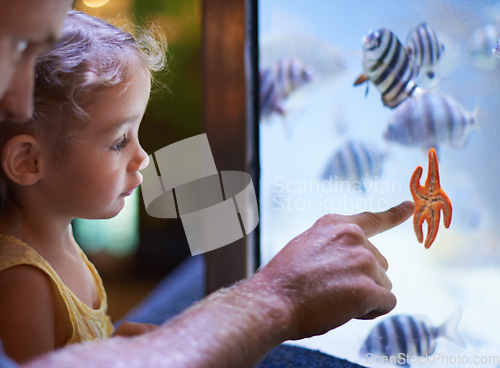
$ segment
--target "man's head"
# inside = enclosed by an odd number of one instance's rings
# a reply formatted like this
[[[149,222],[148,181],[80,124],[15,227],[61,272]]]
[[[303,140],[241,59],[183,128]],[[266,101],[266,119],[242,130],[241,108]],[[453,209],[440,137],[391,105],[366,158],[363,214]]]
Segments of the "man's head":
[[[33,108],[33,95],[34,63],[37,56],[53,44],[58,38],[66,13],[71,8],[72,0],[0,0],[0,122],[6,119],[18,121],[25,121],[31,116]]]

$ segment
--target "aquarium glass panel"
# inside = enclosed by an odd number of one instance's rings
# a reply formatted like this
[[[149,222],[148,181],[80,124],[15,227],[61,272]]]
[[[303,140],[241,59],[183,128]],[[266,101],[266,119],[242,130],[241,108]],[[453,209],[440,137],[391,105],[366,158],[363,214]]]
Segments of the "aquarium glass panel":
[[[398,303],[394,311],[373,321],[354,320],[322,336],[295,342],[367,366],[388,362],[416,366],[499,367],[500,360],[500,123],[500,2],[481,0],[460,1],[430,0],[411,1],[391,0],[309,1],[291,0],[260,0],[258,9],[260,101],[259,143],[261,171],[260,194],[260,214],[261,263],[265,264],[289,241],[326,213],[352,214],[367,211],[383,211],[405,200],[415,200],[419,209],[417,220],[423,220],[421,242],[416,238],[421,225],[414,226],[413,217],[397,228],[370,239],[389,261],[388,271]]]

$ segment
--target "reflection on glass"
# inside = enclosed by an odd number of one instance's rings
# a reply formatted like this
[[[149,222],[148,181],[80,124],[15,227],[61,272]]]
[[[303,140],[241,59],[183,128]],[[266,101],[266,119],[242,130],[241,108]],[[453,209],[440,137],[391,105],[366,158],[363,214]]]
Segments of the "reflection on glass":
[[[324,214],[331,212],[346,214],[384,210],[405,200],[411,200],[410,179],[417,166],[423,166],[422,186],[427,175],[429,149],[433,147],[437,152],[441,185],[453,204],[452,222],[448,230],[441,224],[433,244],[428,250],[417,241],[412,220],[371,240],[389,260],[389,273],[399,303],[391,315],[372,321],[353,321],[323,336],[297,342],[364,365],[373,366],[400,352],[413,364],[419,356],[433,356],[424,366],[500,366],[500,316],[500,231],[498,227],[500,155],[500,60],[494,51],[500,35],[500,4],[496,1],[465,1],[428,0],[409,2],[393,0],[329,2],[313,1],[268,0],[259,2],[260,103],[261,217],[261,262],[266,263],[286,243]],[[386,337],[377,336],[378,342],[388,338],[387,347],[373,346],[366,350],[365,341],[374,327],[384,321],[379,332],[386,328]],[[424,222],[424,240],[428,228]]]

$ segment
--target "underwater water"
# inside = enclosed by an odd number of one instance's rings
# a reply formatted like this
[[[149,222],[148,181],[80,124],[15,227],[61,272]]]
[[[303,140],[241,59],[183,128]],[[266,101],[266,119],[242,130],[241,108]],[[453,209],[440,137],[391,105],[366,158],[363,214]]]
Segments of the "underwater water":
[[[500,59],[491,52],[500,36],[500,2],[481,0],[423,0],[417,1],[381,0],[323,1],[268,0],[259,2],[259,52],[261,73],[260,157],[261,167],[260,199],[261,263],[266,263],[287,242],[313,224],[321,215],[331,212],[349,214],[365,211],[381,211],[411,198],[410,179],[417,166],[423,166],[422,186],[427,175],[429,147],[436,147],[441,185],[453,205],[452,220],[448,230],[441,224],[433,244],[427,250],[416,238],[412,219],[392,230],[371,239],[388,260],[390,277],[399,303],[394,311],[373,321],[352,321],[322,336],[295,342],[367,366],[376,366],[381,360],[374,361],[359,353],[365,339],[376,324],[385,318],[399,314],[425,317],[433,327],[439,326],[458,309],[462,312],[455,329],[466,344],[461,346],[444,335],[436,337],[436,349],[432,360],[412,362],[411,366],[500,367],[500,214]],[[433,79],[423,73],[415,78],[416,85],[432,97],[429,110],[422,116],[434,122],[420,125],[416,119],[400,122],[394,129],[403,135],[413,128],[421,137],[415,142],[388,138],[389,124],[397,120],[398,107],[385,107],[374,79],[354,87],[354,83],[363,72],[363,38],[373,31],[386,28],[395,35],[408,53],[409,35],[422,21],[431,27],[444,51],[433,69]],[[452,111],[444,121],[431,117],[443,110]],[[435,96],[439,95],[456,102],[443,104]],[[428,228],[424,222],[424,239]]]

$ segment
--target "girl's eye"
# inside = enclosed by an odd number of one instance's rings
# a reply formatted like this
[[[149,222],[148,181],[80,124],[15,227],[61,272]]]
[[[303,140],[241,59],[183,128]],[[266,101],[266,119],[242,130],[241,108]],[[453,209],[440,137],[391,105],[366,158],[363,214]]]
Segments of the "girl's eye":
[[[121,141],[109,148],[112,150],[118,153],[126,147],[130,141],[130,139],[129,139],[124,135]]]

